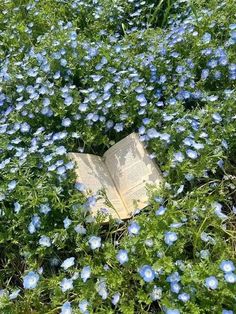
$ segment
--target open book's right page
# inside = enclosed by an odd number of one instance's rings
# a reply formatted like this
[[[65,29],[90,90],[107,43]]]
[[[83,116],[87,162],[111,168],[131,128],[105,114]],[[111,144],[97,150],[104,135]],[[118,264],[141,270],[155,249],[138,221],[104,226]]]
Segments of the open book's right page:
[[[105,163],[120,195],[129,212],[131,212],[137,208],[142,209],[148,205],[148,199],[146,189],[146,183],[150,184],[159,185],[162,181],[162,174],[158,167],[150,158],[147,152],[139,138],[138,134],[132,133],[111,147],[104,155]],[[137,205],[136,207],[133,201],[137,201]]]

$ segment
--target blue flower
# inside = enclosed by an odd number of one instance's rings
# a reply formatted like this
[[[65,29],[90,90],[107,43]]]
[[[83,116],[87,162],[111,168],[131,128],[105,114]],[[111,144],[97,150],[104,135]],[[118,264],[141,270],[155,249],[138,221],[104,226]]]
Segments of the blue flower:
[[[227,272],[224,276],[226,282],[231,283],[235,283],[236,281],[236,275],[232,272]]]
[[[119,302],[120,298],[120,293],[115,293],[112,297],[112,301],[111,301],[113,305],[115,305]]]
[[[155,277],[155,273],[151,266],[147,265],[142,266],[139,270],[139,273],[141,277],[142,277],[145,282],[151,282],[153,281]]]
[[[162,206],[160,206],[158,210],[155,212],[156,216],[160,216],[165,214],[164,213],[166,212],[166,207]]]
[[[147,130],[147,135],[150,139],[157,138],[160,136],[160,133],[155,130],[157,129],[152,128]]]
[[[63,220],[64,228],[66,229],[71,225],[72,221],[67,217]]]
[[[30,129],[30,125],[26,122],[25,122],[21,124],[20,131],[23,133],[28,133]]]
[[[108,295],[108,292],[106,286],[106,281],[105,283],[104,279],[99,279],[96,289],[99,295],[101,296],[103,300],[107,299]]]
[[[61,281],[60,285],[63,292],[66,292],[68,290],[73,289],[73,281],[74,280],[65,278]]]
[[[51,209],[49,205],[50,204],[41,204],[39,209],[40,211],[40,213],[42,213],[46,215],[47,214],[51,211]]]
[[[178,282],[179,282],[181,278],[180,277],[179,273],[177,272],[173,272],[175,273],[171,273],[167,278],[166,281],[171,283]]]
[[[84,192],[86,189],[85,185],[83,183],[77,182],[75,184],[75,189],[76,189],[81,192]]]
[[[81,272],[81,278],[83,281],[84,282],[85,282],[90,278],[91,274],[91,270],[90,266],[87,266],[83,267],[83,268]]]
[[[14,205],[14,211],[17,215],[18,214],[21,208],[21,206],[19,202],[15,202]]]
[[[73,229],[77,232],[75,233],[82,234],[86,234],[86,230],[84,226],[81,224],[79,224]]]
[[[211,34],[206,32],[203,36],[202,38],[202,42],[205,43],[209,43],[211,40]]]
[[[217,289],[218,285],[218,281],[215,276],[211,276],[207,278],[206,277],[205,283],[206,287],[213,290]]]
[[[126,250],[121,249],[116,256],[117,259],[120,263],[122,265],[128,261],[129,260],[128,255]]]
[[[32,220],[29,225],[28,229],[31,235],[32,234],[35,232],[36,232],[36,230],[40,228],[41,222],[40,223],[40,218],[36,213],[34,216],[33,214]]]
[[[71,120],[69,118],[65,118],[63,119],[61,124],[63,125],[61,126],[68,127],[71,125]]]
[[[184,155],[180,152],[174,153],[174,154],[173,158],[174,157],[173,161],[176,162],[181,162],[179,163],[183,162],[184,158]]]
[[[75,257],[69,257],[71,258],[67,258],[66,261],[65,259],[61,265],[62,269],[63,267],[65,271],[66,270],[70,267],[74,265],[75,261]]]
[[[23,287],[26,289],[34,289],[36,287],[39,280],[39,275],[36,273],[32,271],[30,271],[25,277],[24,275],[23,282]]]
[[[128,231],[130,235],[138,235],[140,230],[140,227],[138,223],[134,221],[134,222],[131,223],[128,227]]]
[[[8,185],[8,189],[11,190],[15,189],[15,188],[17,184],[16,180],[12,180]]]
[[[101,247],[101,238],[96,236],[91,236],[88,242],[90,244],[90,248],[93,250],[94,250]]]
[[[19,289],[13,291],[11,291],[13,292],[9,294],[9,299],[12,300],[16,299],[18,296],[21,290]]]
[[[233,272],[235,269],[235,267],[232,261],[228,260],[223,260],[220,265],[220,269],[226,273],[231,272]]]
[[[201,78],[202,80],[206,80],[206,79],[209,75],[209,70],[207,69],[203,69],[201,73]]]
[[[217,113],[213,113],[212,116],[214,120],[214,121],[218,123],[222,121],[222,118],[219,113],[215,112]]]
[[[168,245],[171,246],[178,238],[177,234],[174,232],[168,231],[170,232],[165,232],[164,242]]]
[[[222,314],[233,314],[235,313],[231,310],[229,310],[223,309]]]
[[[190,295],[186,293],[182,293],[178,295],[178,299],[183,302],[187,302],[190,298]]]
[[[196,151],[189,149],[186,151],[186,155],[187,154],[189,158],[194,159],[196,159],[198,157],[198,153]]]
[[[49,237],[45,236],[41,236],[39,240],[39,244],[44,247],[50,247],[51,245],[51,241]]]
[[[152,301],[156,301],[161,299],[162,295],[162,288],[160,287],[154,286],[152,292],[150,293],[150,297]]]
[[[114,129],[117,131],[115,132],[119,132],[123,131],[124,125],[123,123],[116,123],[114,127]]]
[[[180,314],[180,311],[177,309],[167,309],[166,312],[166,314]]]
[[[90,312],[87,311],[88,305],[89,307],[89,303],[85,298],[83,301],[82,299],[79,303],[79,308],[81,312],[81,313],[86,314]]]
[[[171,290],[173,293],[177,293],[178,294],[181,289],[181,285],[177,282],[171,282]]]
[[[71,303],[68,301],[66,301],[62,306],[60,314],[72,314],[72,312]]]

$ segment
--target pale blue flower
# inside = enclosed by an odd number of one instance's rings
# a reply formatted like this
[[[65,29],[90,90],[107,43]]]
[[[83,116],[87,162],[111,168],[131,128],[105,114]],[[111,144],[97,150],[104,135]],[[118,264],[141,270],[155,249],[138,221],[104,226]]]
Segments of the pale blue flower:
[[[96,236],[91,236],[88,242],[90,246],[91,249],[94,250],[101,247],[101,238]]]
[[[233,314],[235,313],[231,310],[229,310],[223,309],[222,314]]]
[[[161,299],[162,297],[162,288],[160,287],[154,286],[152,292],[150,293],[150,297],[152,301],[156,301]]]
[[[190,295],[186,293],[182,293],[178,295],[178,299],[183,302],[185,303],[186,302],[190,299]]]
[[[123,131],[124,127],[124,124],[122,123],[117,123],[114,125],[114,130],[115,128],[116,132],[120,132]]]
[[[115,305],[119,302],[120,298],[120,293],[115,293],[112,297],[112,301],[111,301],[113,305]]]
[[[147,130],[147,135],[150,139],[157,138],[160,136],[160,133],[155,130],[157,129],[152,128]]]
[[[65,118],[63,119],[61,124],[63,125],[61,126],[68,127],[71,125],[71,120],[69,118]]]
[[[24,275],[23,282],[23,287],[26,289],[34,289],[36,287],[39,280],[39,275],[36,273],[32,271],[30,271],[25,277]]]
[[[108,295],[108,290],[107,292],[106,284],[104,280],[105,279],[100,279],[98,282],[96,289],[98,293],[102,298],[103,300],[107,299]]]
[[[177,309],[167,309],[166,312],[166,314],[180,314],[180,311]]]
[[[174,157],[173,161],[176,162],[180,162],[180,163],[184,161],[184,156],[182,152],[178,152],[173,154],[175,155],[172,157]]]
[[[81,192],[85,192],[86,188],[84,184],[79,182],[76,182],[75,185],[75,189],[76,189]]]
[[[32,220],[29,225],[28,229],[31,235],[32,234],[35,232],[36,232],[36,230],[40,228],[41,222],[40,223],[40,218],[36,213],[34,216],[33,214]]]
[[[8,185],[8,189],[11,190],[15,189],[15,188],[17,184],[16,180],[11,180],[13,181],[10,181]]]
[[[217,113],[213,113],[212,116],[214,120],[214,121],[218,123],[222,121],[222,118],[219,113],[215,112]]]
[[[210,254],[209,250],[205,249],[207,250],[201,250],[200,253],[200,257],[203,259],[207,259],[210,255]]]
[[[55,153],[57,155],[63,155],[67,153],[67,151],[65,147],[64,146],[60,146],[56,148]]]
[[[116,256],[117,259],[121,265],[122,265],[128,261],[129,260],[127,251],[122,249],[121,249]]]
[[[28,133],[30,129],[30,125],[26,122],[25,122],[21,124],[20,131],[23,133]]]
[[[232,272],[227,272],[224,276],[226,282],[231,283],[235,283],[236,281],[236,275]]]
[[[189,149],[186,151],[186,155],[187,154],[189,158],[194,159],[196,159],[198,157],[198,153],[196,151]]]
[[[19,202],[15,202],[14,205],[14,211],[17,215],[18,214],[21,208],[21,206]]]
[[[130,235],[138,235],[140,230],[140,227],[138,223],[134,221],[128,226],[128,231]]]
[[[18,296],[21,290],[19,289],[12,291],[9,295],[9,299],[12,300],[16,299]]]
[[[147,265],[142,266],[139,270],[139,273],[141,277],[142,277],[145,282],[151,282],[153,281],[155,277],[155,273],[151,266]]]
[[[68,301],[67,301],[62,305],[60,314],[72,314],[72,312],[71,303]]]
[[[157,217],[158,216],[164,215],[164,214],[166,211],[166,207],[162,206],[160,206],[158,210],[157,209],[155,213]]]
[[[91,274],[91,270],[90,266],[87,266],[83,267],[83,268],[81,272],[81,276],[80,274],[82,280],[83,280],[84,283],[90,278]]]
[[[73,281],[74,280],[65,278],[61,281],[60,285],[63,292],[67,292],[65,291],[69,290],[73,289]]]
[[[64,270],[68,270],[67,269],[75,264],[75,257],[72,257],[65,259],[61,265],[62,268],[64,268]]]
[[[171,288],[171,290],[173,293],[177,293],[178,294],[181,289],[181,285],[177,282],[171,282],[171,286],[170,284]]]
[[[165,232],[164,241],[166,244],[170,246],[171,245],[175,242],[178,238],[177,234],[175,232],[169,231],[170,232]]]
[[[175,273],[171,273],[167,278],[166,281],[171,283],[174,282],[179,282],[181,280],[180,276],[178,272],[173,272]]]
[[[86,230],[84,226],[82,224],[78,224],[74,229],[76,232],[77,233],[82,235],[86,234]]]
[[[226,273],[231,272],[233,272],[235,269],[234,263],[230,260],[223,260],[220,265],[220,269]]]
[[[50,247],[51,245],[51,241],[49,237],[45,236],[41,236],[39,240],[39,244],[44,247]]]
[[[42,213],[46,215],[47,214],[51,211],[51,209],[49,205],[50,204],[41,204],[39,209],[40,211],[40,213]]]
[[[215,276],[211,276],[207,278],[206,277],[205,283],[206,287],[213,290],[217,289],[218,285],[218,281]]]
[[[87,314],[89,313],[87,309],[89,305],[89,303],[85,298],[83,301],[82,299],[79,303],[79,308],[82,314]]]
[[[64,228],[66,229],[71,225],[72,221],[67,217],[63,220]]]

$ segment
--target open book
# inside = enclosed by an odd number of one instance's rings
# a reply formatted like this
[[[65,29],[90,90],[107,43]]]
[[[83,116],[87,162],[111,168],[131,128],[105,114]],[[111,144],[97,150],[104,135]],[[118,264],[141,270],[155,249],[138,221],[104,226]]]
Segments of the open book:
[[[78,182],[84,184],[87,190],[92,191],[95,195],[100,189],[105,189],[107,198],[112,206],[108,206],[104,196],[96,201],[96,205],[92,207],[92,212],[95,214],[102,209],[106,208],[113,217],[123,219],[129,218],[134,210],[145,208],[148,204],[148,198],[146,188],[146,184],[159,185],[162,181],[162,177],[161,172],[156,164],[149,157],[147,152],[139,138],[138,134],[132,133],[108,149],[102,157],[91,154],[79,153],[69,153],[69,157],[76,162],[77,166],[76,173]]]

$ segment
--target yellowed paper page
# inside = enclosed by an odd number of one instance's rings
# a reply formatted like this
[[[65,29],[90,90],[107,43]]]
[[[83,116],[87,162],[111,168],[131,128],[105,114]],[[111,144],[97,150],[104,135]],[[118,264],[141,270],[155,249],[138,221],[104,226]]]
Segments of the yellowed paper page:
[[[146,187],[146,184],[150,184],[159,185],[162,181],[162,174],[158,167],[150,158],[143,144],[139,139],[138,134],[133,133],[128,136],[113,146],[104,154],[105,162],[118,191],[120,194],[129,212],[133,212],[136,208],[141,209],[148,205],[148,199]],[[134,200],[137,201],[137,206],[134,205]]]
[[[94,193],[98,192],[100,189],[105,188],[106,193],[107,197],[117,211],[110,207],[105,204],[105,198],[97,200],[96,205],[92,207],[92,210],[95,215],[102,207],[108,209],[110,214],[115,218],[124,218],[124,216],[127,216],[127,211],[118,193],[107,168],[101,157],[94,155],[90,154],[76,153],[68,153],[69,157],[76,162],[77,167],[76,169],[77,181],[83,183],[85,186],[87,191],[90,190]],[[118,212],[119,214],[115,213]]]

